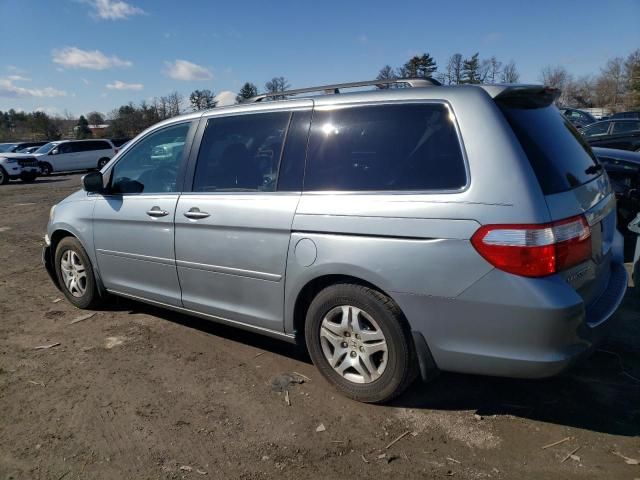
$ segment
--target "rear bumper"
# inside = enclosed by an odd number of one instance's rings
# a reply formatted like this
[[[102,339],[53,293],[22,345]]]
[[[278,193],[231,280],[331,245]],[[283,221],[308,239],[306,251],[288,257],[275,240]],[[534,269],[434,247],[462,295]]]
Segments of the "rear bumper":
[[[522,378],[539,378],[551,376],[561,372],[594,349],[613,326],[610,320],[623,299],[627,285],[627,272],[622,264],[612,262],[609,283],[600,297],[586,308],[578,294],[557,276],[539,279],[519,277],[494,270],[458,297],[451,299],[392,293],[411,325],[411,329],[424,335],[436,367],[444,371]]]

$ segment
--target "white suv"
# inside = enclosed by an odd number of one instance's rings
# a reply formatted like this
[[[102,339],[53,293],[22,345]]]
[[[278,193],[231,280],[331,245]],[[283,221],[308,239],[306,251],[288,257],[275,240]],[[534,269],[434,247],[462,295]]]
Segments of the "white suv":
[[[38,160],[42,174],[47,175],[53,172],[83,170],[101,168],[115,155],[116,149],[109,139],[98,139],[96,140],[72,140],[51,142],[43,146],[34,153]]]

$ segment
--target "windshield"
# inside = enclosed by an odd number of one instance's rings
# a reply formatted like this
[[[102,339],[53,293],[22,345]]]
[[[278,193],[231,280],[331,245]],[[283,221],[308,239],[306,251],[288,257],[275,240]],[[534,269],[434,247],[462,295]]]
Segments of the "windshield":
[[[44,145],[37,149],[34,153],[42,154],[46,154],[50,152],[55,146],[55,145],[56,144],[51,142]]]
[[[544,193],[548,195],[573,189],[590,181],[600,175],[601,169],[591,149],[584,139],[571,123],[562,116],[556,107],[548,106],[541,108],[517,108],[497,102],[524,150],[538,179]]]
[[[13,152],[13,151],[18,144],[13,143],[11,144],[0,144],[0,153],[6,153]]]

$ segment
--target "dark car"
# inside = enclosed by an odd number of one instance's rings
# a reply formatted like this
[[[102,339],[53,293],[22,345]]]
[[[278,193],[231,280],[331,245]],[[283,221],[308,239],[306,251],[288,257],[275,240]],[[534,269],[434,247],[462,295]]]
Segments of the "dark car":
[[[609,119],[609,120],[597,122],[582,129],[581,133],[592,147],[602,147],[616,149],[636,151],[640,151],[640,120],[620,119],[621,120]]]
[[[561,113],[577,128],[580,129],[586,126],[596,122],[596,119],[589,113],[585,111],[577,109],[569,108],[560,108]]]
[[[39,142],[20,142],[4,143],[0,144],[0,153],[15,153],[20,151],[26,148],[33,147],[39,147],[49,142],[43,141]]]
[[[614,114],[609,118],[614,119],[629,119],[640,120],[640,111],[629,111],[625,112],[619,112]]]
[[[617,199],[617,218],[618,227],[625,237],[625,260],[630,261],[633,257],[636,239],[636,234],[629,231],[627,227],[640,211],[640,153],[614,149],[593,147],[593,151],[609,176],[610,182]]]

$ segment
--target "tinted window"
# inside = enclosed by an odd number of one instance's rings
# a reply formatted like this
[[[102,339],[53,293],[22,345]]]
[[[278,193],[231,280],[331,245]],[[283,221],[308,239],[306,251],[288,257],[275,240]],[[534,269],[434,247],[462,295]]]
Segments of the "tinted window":
[[[68,143],[63,143],[58,146],[58,153],[61,154],[74,153],[72,152],[79,151],[74,149],[74,145],[75,146],[73,142],[66,142]]]
[[[275,113],[254,114],[213,118],[208,120],[198,155],[193,186],[193,190],[201,192],[226,191],[275,191],[277,176],[285,134],[291,117],[290,112],[273,112]]]
[[[612,130],[612,133],[615,134],[627,133],[636,131],[640,130],[640,121],[636,122],[634,121],[626,121],[624,122],[614,122]]]
[[[112,144],[116,147],[119,147],[130,140],[130,138],[120,138],[118,139],[111,139]]]
[[[609,128],[610,122],[601,122],[584,129],[582,132],[584,136],[591,137],[589,136],[606,135]]]
[[[466,185],[466,174],[462,151],[451,114],[444,104],[410,104],[355,107],[314,112],[309,142],[304,186],[305,190],[382,191],[389,190],[443,190],[458,189]]]
[[[499,103],[504,114],[525,151],[544,193],[551,194],[572,189],[585,183],[597,177],[600,173],[599,169],[594,168],[597,164],[594,154],[582,136],[560,113],[555,106],[549,106],[538,108],[513,108]]]
[[[186,138],[190,126],[189,122],[162,129],[150,134],[131,147],[117,163],[113,168],[111,174],[111,192],[116,193],[152,193],[173,192],[177,191],[177,180]]]

